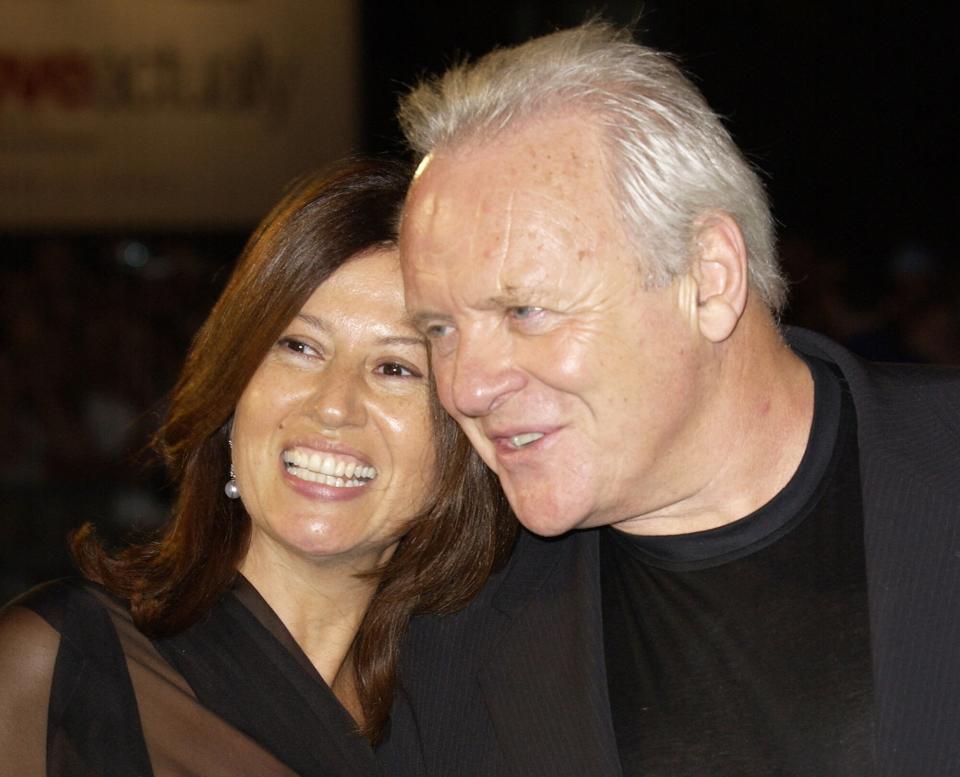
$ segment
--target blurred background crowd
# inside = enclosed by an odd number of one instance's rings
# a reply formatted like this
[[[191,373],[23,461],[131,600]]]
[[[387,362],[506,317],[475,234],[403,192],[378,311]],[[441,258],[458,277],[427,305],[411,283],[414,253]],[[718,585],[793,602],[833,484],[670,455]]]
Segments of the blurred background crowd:
[[[639,21],[640,39],[677,53],[727,120],[738,142],[765,172],[781,228],[781,251],[793,293],[784,321],[820,330],[870,359],[960,364],[960,267],[955,225],[960,214],[955,143],[957,66],[946,61],[956,29],[941,18],[905,9],[854,11],[856,4],[741,4],[661,0],[647,3],[619,2],[600,7],[614,22]],[[70,572],[64,535],[85,520],[95,520],[106,532],[149,531],[165,518],[169,496],[163,473],[146,449],[191,338],[219,291],[254,222],[280,194],[281,184],[271,181],[246,213],[191,219],[36,219],[16,215],[19,199],[0,218],[0,590],[0,602],[40,580]],[[424,73],[437,71],[453,60],[580,21],[598,5],[580,2],[378,3],[370,1],[346,4],[352,40],[352,84],[346,106],[327,96],[317,101],[313,122],[337,111],[345,131],[339,141],[300,148],[282,179],[350,150],[392,153],[402,149],[392,113],[397,94]],[[15,97],[25,103],[27,92],[14,93],[3,56],[16,48],[16,29],[0,35],[0,189],[4,185],[3,168],[23,159],[25,134],[16,132]],[[216,4],[221,15],[257,0],[179,0],[168,5]],[[55,4],[110,13],[108,0],[57,0]],[[0,0],[8,24],[27,0]],[[232,180],[218,196],[229,198],[238,185]],[[324,13],[311,15],[311,24],[323,25]],[[125,0],[131,7],[151,0]]]

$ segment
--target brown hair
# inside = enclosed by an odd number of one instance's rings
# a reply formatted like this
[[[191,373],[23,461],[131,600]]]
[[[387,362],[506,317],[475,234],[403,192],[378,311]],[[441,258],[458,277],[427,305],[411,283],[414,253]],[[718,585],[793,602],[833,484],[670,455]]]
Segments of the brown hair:
[[[233,582],[250,543],[250,520],[239,500],[228,500],[222,492],[229,468],[228,427],[238,399],[274,341],[319,285],[350,258],[395,241],[397,216],[409,181],[409,169],[396,163],[354,159],[298,182],[257,228],[247,244],[226,287],[192,344],[173,394],[168,416],[153,440],[179,490],[171,519],[157,538],[110,552],[87,523],[70,538],[74,559],[83,574],[129,602],[134,623],[145,633],[155,637],[177,633],[195,622],[221,598]],[[434,502],[415,520],[379,576],[378,589],[360,627],[354,647],[357,690],[364,715],[363,732],[374,742],[382,735],[392,701],[400,639],[412,614],[423,611],[449,612],[469,600],[510,547],[516,528],[494,476],[486,469],[454,422],[444,414],[433,396],[433,422],[438,471]]]

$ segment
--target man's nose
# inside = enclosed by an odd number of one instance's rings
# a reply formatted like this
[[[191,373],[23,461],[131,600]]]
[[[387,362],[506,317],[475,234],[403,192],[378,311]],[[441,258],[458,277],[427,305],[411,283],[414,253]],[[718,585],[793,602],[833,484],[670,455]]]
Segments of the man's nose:
[[[524,385],[523,375],[513,356],[513,350],[508,334],[499,331],[494,333],[482,332],[461,335],[449,374],[450,399],[459,414],[471,417],[479,417],[489,414]]]

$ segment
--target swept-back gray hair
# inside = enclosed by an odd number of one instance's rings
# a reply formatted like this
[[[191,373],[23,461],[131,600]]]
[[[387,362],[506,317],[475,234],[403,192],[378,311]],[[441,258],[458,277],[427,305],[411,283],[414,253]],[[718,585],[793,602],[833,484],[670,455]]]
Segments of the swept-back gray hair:
[[[630,32],[592,20],[580,26],[546,35],[515,47],[495,50],[473,63],[457,65],[440,76],[423,82],[401,100],[398,116],[409,143],[422,157],[440,147],[452,148],[467,142],[488,142],[500,132],[526,119],[553,114],[583,113],[604,129],[612,188],[627,230],[643,256],[643,270],[650,285],[664,285],[689,271],[693,236],[700,220],[711,210],[725,211],[736,220],[746,240],[750,284],[773,313],[779,312],[785,301],[785,283],[776,258],[773,221],[763,184],[701,94],[667,54],[634,42]]]

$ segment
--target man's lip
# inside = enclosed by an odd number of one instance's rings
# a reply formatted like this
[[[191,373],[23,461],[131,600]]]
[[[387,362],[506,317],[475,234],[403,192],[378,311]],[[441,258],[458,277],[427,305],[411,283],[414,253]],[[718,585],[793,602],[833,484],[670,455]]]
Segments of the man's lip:
[[[499,450],[509,452],[518,452],[541,445],[543,441],[556,431],[555,427],[548,428],[525,426],[498,429],[488,432],[487,436]],[[512,440],[516,437],[529,434],[541,434],[541,437],[519,448],[513,446]]]

